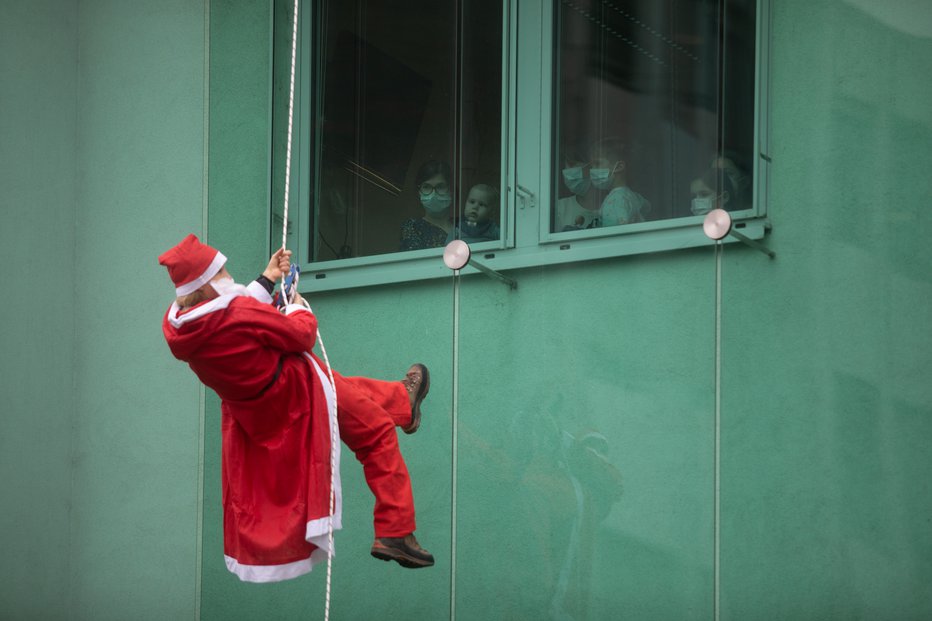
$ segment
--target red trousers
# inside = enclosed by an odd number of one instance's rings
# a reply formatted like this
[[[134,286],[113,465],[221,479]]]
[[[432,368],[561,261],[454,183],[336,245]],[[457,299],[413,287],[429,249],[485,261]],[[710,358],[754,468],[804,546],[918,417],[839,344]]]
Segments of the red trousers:
[[[413,495],[408,470],[401,454],[395,427],[409,424],[411,417],[410,399],[402,382],[381,381],[363,377],[345,377],[333,372],[337,397],[337,413],[341,439],[353,452],[363,467],[365,479],[375,497],[374,518],[375,537],[403,537],[415,531],[415,515]]]

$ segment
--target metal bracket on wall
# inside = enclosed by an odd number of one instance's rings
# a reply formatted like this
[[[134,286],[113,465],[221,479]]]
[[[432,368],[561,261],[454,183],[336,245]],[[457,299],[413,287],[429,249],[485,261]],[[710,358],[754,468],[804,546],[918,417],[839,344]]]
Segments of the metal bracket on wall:
[[[726,211],[722,209],[714,209],[707,214],[703,222],[703,230],[706,236],[712,240],[719,241],[730,235],[734,237],[743,243],[760,251],[768,255],[771,259],[775,257],[775,252],[771,250],[762,244],[734,230],[731,215]]]
[[[490,277],[498,280],[507,285],[513,290],[517,288],[517,282],[514,280],[505,276],[494,270],[477,262],[471,258],[471,251],[467,243],[461,240],[453,240],[445,247],[443,255],[443,261],[448,268],[457,272],[467,265],[471,266]]]

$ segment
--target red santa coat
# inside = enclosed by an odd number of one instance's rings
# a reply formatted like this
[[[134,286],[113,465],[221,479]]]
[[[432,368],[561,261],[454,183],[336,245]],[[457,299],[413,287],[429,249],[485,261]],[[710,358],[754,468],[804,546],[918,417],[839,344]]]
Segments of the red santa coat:
[[[227,567],[243,581],[270,582],[293,578],[311,571],[313,565],[327,558],[329,528],[341,529],[342,503],[339,476],[339,440],[333,389],[321,365],[310,352],[316,339],[317,321],[310,311],[296,304],[288,307],[284,316],[267,303],[272,300],[258,282],[181,312],[174,303],[163,318],[163,333],[174,356],[188,363],[200,380],[218,394],[222,401],[222,490],[224,521],[224,548]],[[335,461],[335,511],[329,514],[332,437]]]

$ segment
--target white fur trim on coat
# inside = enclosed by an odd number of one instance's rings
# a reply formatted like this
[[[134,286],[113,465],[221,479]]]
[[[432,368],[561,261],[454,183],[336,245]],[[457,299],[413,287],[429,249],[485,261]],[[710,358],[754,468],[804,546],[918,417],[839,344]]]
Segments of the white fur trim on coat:
[[[317,547],[307,559],[279,565],[247,565],[239,563],[235,558],[225,555],[225,560],[228,570],[244,582],[262,583],[276,582],[295,578],[310,572],[314,566],[327,560],[328,556],[334,553],[330,548],[330,531],[340,530],[342,526],[342,493],[339,466],[340,460],[340,444],[336,416],[335,392],[328,378],[313,357],[307,356],[321,381],[327,402],[330,424],[336,432],[332,437],[334,454],[334,473],[333,486],[335,498],[333,515],[309,521],[306,525],[305,539]]]

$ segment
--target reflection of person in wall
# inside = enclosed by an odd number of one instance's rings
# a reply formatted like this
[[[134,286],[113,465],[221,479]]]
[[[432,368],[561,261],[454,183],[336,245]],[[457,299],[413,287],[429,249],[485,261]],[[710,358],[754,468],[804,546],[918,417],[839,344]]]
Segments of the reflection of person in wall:
[[[419,168],[415,181],[424,214],[421,218],[408,219],[401,225],[401,251],[413,250],[443,246],[453,227],[451,216],[451,208],[453,201],[452,174],[449,164],[438,160],[430,160]]]
[[[601,227],[635,223],[643,221],[651,209],[650,203],[641,195],[628,187],[629,180],[627,175],[626,146],[620,139],[607,138],[594,145],[591,154],[590,180],[595,188],[609,191],[602,202],[600,210]]]
[[[454,239],[459,239],[468,243],[476,243],[500,239],[501,232],[498,223],[494,220],[499,202],[499,192],[494,188],[486,184],[477,184],[470,189],[463,210],[463,216],[458,225],[451,231],[446,240],[447,244]]]
[[[558,395],[549,406],[515,413],[503,436],[507,442],[503,455],[482,455],[478,460],[492,465],[503,461],[503,473],[490,472],[488,479],[504,481],[515,478],[515,487],[509,498],[517,515],[503,531],[506,536],[510,527],[515,531],[504,545],[511,543],[517,538],[528,543],[520,555],[528,565],[517,570],[507,567],[489,569],[495,583],[512,584],[529,594],[536,607],[527,609],[526,618],[566,619],[587,617],[584,613],[591,590],[594,561],[598,555],[600,527],[622,496],[622,474],[609,457],[609,443],[604,435],[590,428],[572,434],[563,428],[568,421],[564,409],[565,399]],[[533,575],[534,588],[523,585],[530,577],[519,573],[524,570]]]
[[[736,193],[731,177],[720,169],[713,168],[693,180],[690,185],[690,191],[692,195],[691,206],[691,213],[695,215],[704,215],[715,209],[731,209],[731,199]]]
[[[609,515],[613,505],[619,501],[622,495],[622,475],[608,459],[608,442],[604,435],[594,430],[590,430],[575,436],[564,431],[563,435],[561,464],[572,485],[574,495],[575,513],[568,535],[566,552],[559,570],[551,605],[552,616],[556,619],[569,619],[574,618],[567,612],[583,605],[584,594],[588,592],[591,575],[592,560],[595,555],[597,526]],[[574,594],[577,602],[571,602]]]
[[[410,479],[399,449],[395,426],[413,434],[421,421],[420,405],[429,390],[429,376],[425,365],[413,364],[403,380],[392,382],[333,374],[333,384],[311,351],[316,339],[317,319],[299,297],[281,313],[271,304],[274,281],[290,269],[290,251],[277,250],[262,275],[247,286],[236,284],[225,269],[225,256],[191,235],[159,257],[176,287],[176,299],[163,318],[163,333],[174,356],[188,364],[200,380],[221,397],[224,551],[228,569],[246,582],[270,582],[293,578],[311,571],[313,564],[327,558],[329,528],[341,529],[339,470],[334,473],[335,509],[330,513],[331,463],[331,431],[338,422],[339,436],[362,463],[366,480],[376,499],[374,517],[376,539],[370,551],[374,557],[414,568],[432,566],[435,560],[415,539],[415,514]]]
[[[565,185],[573,195],[556,200],[553,231],[558,232],[577,230],[598,227],[600,223],[599,216],[600,200],[600,192],[592,190],[592,185],[589,175],[588,155],[580,156],[580,152],[586,155],[587,151],[564,146],[563,155],[564,167],[561,174]]]

